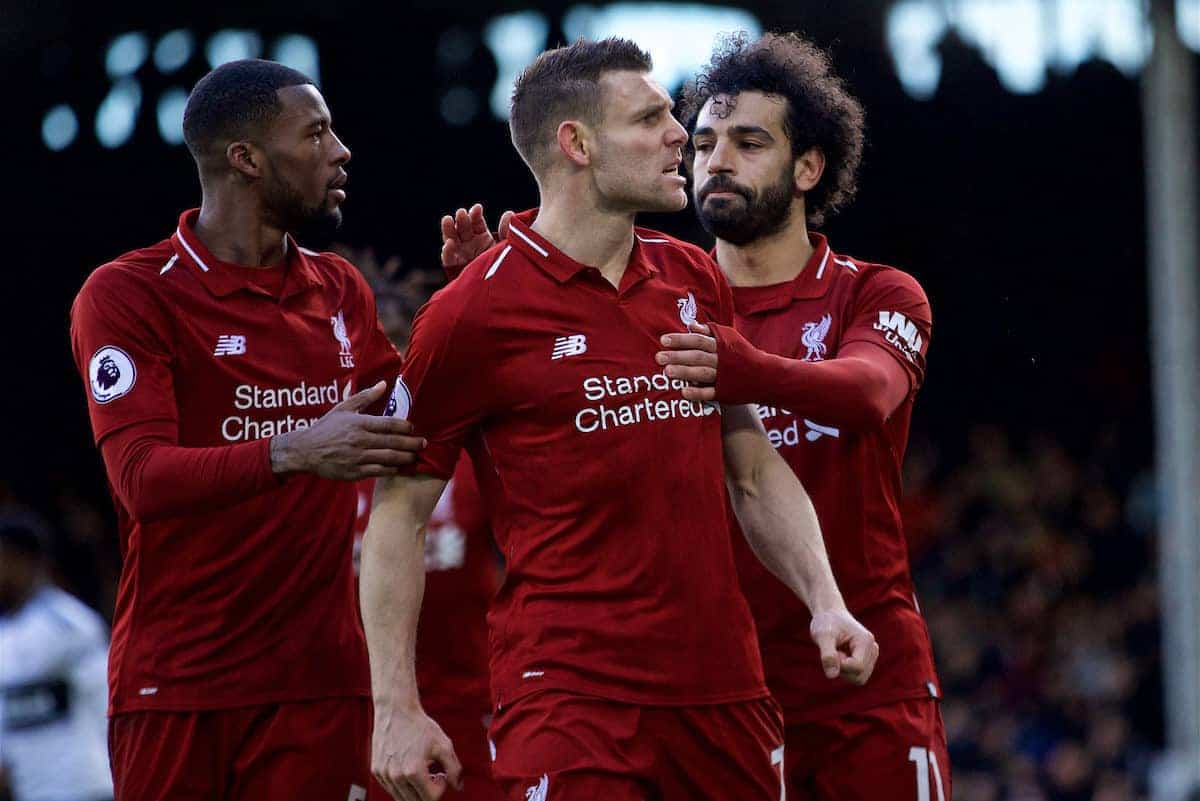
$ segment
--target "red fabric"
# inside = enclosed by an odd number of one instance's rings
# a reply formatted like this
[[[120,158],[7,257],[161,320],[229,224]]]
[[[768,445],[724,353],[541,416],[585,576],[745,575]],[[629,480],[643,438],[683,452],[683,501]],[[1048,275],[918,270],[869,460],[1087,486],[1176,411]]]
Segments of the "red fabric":
[[[124,559],[116,606],[110,661],[110,708],[116,713],[138,709],[199,710],[369,693],[365,646],[357,615],[351,561],[354,485],[300,474],[278,482],[268,471],[268,437],[307,426],[352,392],[396,372],[400,361],[376,320],[373,296],[357,270],[336,255],[305,253],[291,240],[278,298],[246,281],[253,271],[218,261],[190,231],[196,210],[184,214],[174,237],[101,266],[87,279],[72,308],[71,346],[86,388],[94,435],[104,454],[115,502]]]
[[[100,443],[110,485],[121,503],[135,520],[149,522],[169,517],[198,514],[224,508],[276,488],[279,482],[270,467],[269,438],[229,446],[191,448],[178,446],[177,426],[164,422],[150,422],[116,431]]]
[[[712,329],[718,341],[718,364],[717,399],[726,404],[758,403],[769,406],[783,406],[796,415],[818,417],[827,424],[862,431],[880,427],[910,393],[909,374],[879,347],[854,343],[847,345],[837,359],[817,362],[806,362],[761,351],[731,327],[713,325]]]
[[[517,220],[510,239],[482,256],[419,312],[394,400],[397,410],[410,406],[413,425],[429,442],[417,469],[445,478],[452,474],[461,446],[467,445],[478,472],[508,573],[490,613],[492,698],[497,705],[538,689],[562,689],[636,703],[689,704],[744,700],[765,695],[752,621],[737,584],[727,523],[720,418],[713,408],[689,403],[653,360],[663,333],[686,330],[682,319],[694,311],[700,321],[732,322],[732,299],[719,269],[701,250],[642,228],[618,292],[594,270],[571,260]]]
[[[760,799],[767,801],[783,798],[781,783],[784,756],[782,722],[777,704],[769,698],[736,703],[686,707],[651,707],[621,704],[597,698],[552,691],[528,696],[497,713],[490,732],[497,751],[492,770],[508,801],[527,801],[530,797],[582,801],[727,801],[731,799]],[[544,785],[544,794],[528,791]]]
[[[267,801],[365,800],[369,777],[370,702],[365,699],[333,699],[317,701],[200,712],[136,712],[117,715],[109,720],[109,743],[116,800],[125,801],[212,801],[216,799],[263,799]]]
[[[880,658],[870,682],[862,688],[825,678],[808,630],[810,616],[801,602],[763,567],[740,537],[735,544],[739,573],[757,625],[768,685],[783,707],[788,724],[827,718],[909,698],[927,698],[938,692],[928,631],[916,605],[900,508],[901,470],[915,395],[923,379],[931,319],[927,300],[915,279],[893,268],[860,262],[832,253],[823,237],[813,235],[815,253],[794,281],[776,286],[734,289],[738,332],[759,350],[785,358],[771,361],[769,371],[748,379],[768,393],[777,377],[781,387],[771,395],[780,403],[760,405],[759,412],[771,440],[805,486],[817,511],[833,571],[850,610],[874,633],[880,645]],[[847,350],[876,353],[902,369],[911,388],[886,420],[849,428],[842,423],[847,394],[824,395],[797,377],[815,375],[818,368],[833,368]],[[721,353],[718,370],[723,375],[734,357]]]
[[[938,702],[930,699],[897,702],[825,721],[786,727],[787,798],[791,801],[821,801],[825,799],[857,799],[875,801],[952,801],[952,778],[945,731]]]

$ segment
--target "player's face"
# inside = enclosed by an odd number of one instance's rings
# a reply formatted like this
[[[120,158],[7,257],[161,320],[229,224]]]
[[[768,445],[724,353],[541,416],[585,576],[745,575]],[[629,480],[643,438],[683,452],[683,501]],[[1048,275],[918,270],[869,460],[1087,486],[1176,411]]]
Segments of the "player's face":
[[[311,84],[280,89],[278,95],[283,109],[273,122],[263,145],[267,161],[263,185],[263,207],[272,224],[286,231],[315,226],[336,227],[341,221],[341,203],[347,198],[343,186],[346,180],[344,166],[350,158],[350,152],[332,130],[330,113],[321,94]]]
[[[623,211],[678,211],[687,205],[686,181],[678,172],[687,133],[671,114],[672,102],[669,95],[645,73],[630,71],[616,71],[604,74],[600,81],[604,91],[605,105],[603,121],[598,129],[592,163],[595,183],[602,202],[608,209]]]
[[[699,114],[692,137],[694,192],[697,213],[705,229],[718,238],[740,246],[778,232],[789,223],[797,196],[794,157],[789,139],[784,128],[786,101],[779,97],[747,90],[732,97],[719,95],[709,100]]]

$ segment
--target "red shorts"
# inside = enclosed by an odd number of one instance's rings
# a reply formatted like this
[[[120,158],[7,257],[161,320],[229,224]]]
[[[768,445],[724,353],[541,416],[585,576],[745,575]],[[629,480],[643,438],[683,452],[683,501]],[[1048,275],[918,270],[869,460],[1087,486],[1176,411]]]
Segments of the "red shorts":
[[[481,715],[442,713],[432,709],[426,711],[439,725],[450,739],[462,766],[464,787],[462,792],[449,791],[445,797],[449,801],[502,801],[504,797],[492,778],[489,744],[485,716]],[[368,796],[369,801],[391,801],[391,796],[372,778]]]
[[[786,769],[789,801],[951,801],[951,776],[945,731],[938,703],[935,699],[916,699],[889,704],[832,719],[786,727]]]
[[[561,798],[570,801],[729,801],[779,801],[782,797],[783,731],[778,705],[770,698],[730,704],[682,707],[638,706],[557,691],[547,691],[524,697],[495,715],[490,733],[497,752],[492,773],[509,801],[544,801]]]
[[[133,712],[116,715],[109,721],[109,746],[116,801],[353,801],[365,800],[369,774],[369,739],[372,720],[370,702],[365,698],[341,698],[197,712]]]

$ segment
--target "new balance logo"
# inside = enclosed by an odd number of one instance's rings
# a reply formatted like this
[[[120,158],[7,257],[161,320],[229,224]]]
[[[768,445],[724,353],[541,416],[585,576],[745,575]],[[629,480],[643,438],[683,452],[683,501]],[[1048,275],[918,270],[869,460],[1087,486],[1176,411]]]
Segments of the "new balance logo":
[[[245,336],[239,335],[220,335],[217,340],[216,346],[213,355],[217,357],[235,355],[242,355],[246,353],[246,340]]]
[[[901,312],[879,311],[879,321],[872,325],[874,329],[884,333],[886,341],[902,352],[911,362],[915,362],[916,356],[920,353],[923,343],[923,339],[915,325]]]
[[[840,438],[840,430],[835,427],[825,426],[815,423],[807,418],[803,421],[808,430],[804,437],[810,442],[815,442],[823,436],[827,436],[835,438]]]
[[[585,353],[587,349],[586,339],[585,335],[580,334],[576,334],[557,338],[554,343],[551,359],[556,360],[566,357],[575,356]]]

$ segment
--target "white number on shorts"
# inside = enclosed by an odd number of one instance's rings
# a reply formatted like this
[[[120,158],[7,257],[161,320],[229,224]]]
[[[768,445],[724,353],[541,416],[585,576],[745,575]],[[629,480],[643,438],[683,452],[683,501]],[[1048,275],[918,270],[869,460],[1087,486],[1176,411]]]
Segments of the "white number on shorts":
[[[943,783],[935,753],[925,748],[917,747],[912,747],[909,752],[908,761],[915,763],[917,786],[917,801],[931,801],[929,782],[930,773],[933,773],[938,801],[945,801]]]
[[[771,764],[779,766],[780,782],[780,801],[786,801],[786,778],[784,766],[784,746],[782,745],[771,752]]]
[[[365,801],[367,797],[367,790],[363,787],[352,783],[348,796],[347,801]]]

